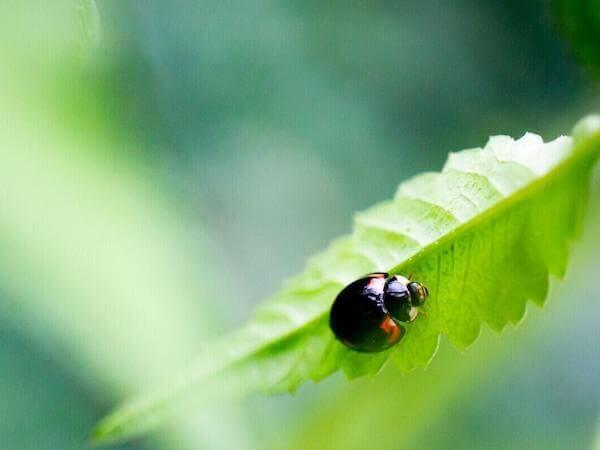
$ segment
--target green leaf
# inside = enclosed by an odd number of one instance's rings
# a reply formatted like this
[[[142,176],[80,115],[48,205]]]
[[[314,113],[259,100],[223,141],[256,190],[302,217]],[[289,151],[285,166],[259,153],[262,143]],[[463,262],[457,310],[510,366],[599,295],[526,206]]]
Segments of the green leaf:
[[[451,154],[441,173],[426,173],[402,183],[394,199],[377,205],[357,215],[353,233],[334,241],[327,250],[311,259],[305,271],[287,282],[281,291],[259,308],[254,317],[247,325],[206,349],[195,366],[183,372],[162,389],[130,401],[103,420],[94,431],[93,438],[98,442],[125,438],[146,431],[170,416],[224,396],[256,391],[271,393],[294,390],[306,380],[319,381],[341,368],[349,378],[377,373],[389,358],[404,371],[426,366],[434,355],[442,335],[462,350],[476,340],[483,322],[498,331],[508,323],[517,323],[523,318],[528,299],[541,306],[547,294],[550,274],[562,277],[566,270],[568,243],[580,231],[591,171],[600,150],[600,118],[593,116],[576,126],[575,140],[562,136],[546,145],[539,136],[528,133],[517,141],[505,136],[492,137],[483,149],[473,149]],[[333,299],[345,284],[371,271],[412,274],[430,288],[430,297],[425,307],[427,314],[414,322],[399,345],[379,354],[361,354],[349,350],[335,340],[328,326],[328,312]]]

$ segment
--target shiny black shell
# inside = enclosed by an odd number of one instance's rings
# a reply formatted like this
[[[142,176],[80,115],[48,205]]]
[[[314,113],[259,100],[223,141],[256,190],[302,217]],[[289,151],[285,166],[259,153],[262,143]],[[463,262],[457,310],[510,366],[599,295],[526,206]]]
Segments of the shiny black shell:
[[[361,352],[377,352],[382,351],[398,343],[403,337],[405,329],[399,322],[411,322],[416,318],[418,310],[412,301],[412,284],[416,284],[401,276],[390,276],[386,273],[372,273],[347,285],[337,296],[332,306],[330,314],[330,326],[336,337],[349,348]],[[414,302],[422,305],[422,302]]]

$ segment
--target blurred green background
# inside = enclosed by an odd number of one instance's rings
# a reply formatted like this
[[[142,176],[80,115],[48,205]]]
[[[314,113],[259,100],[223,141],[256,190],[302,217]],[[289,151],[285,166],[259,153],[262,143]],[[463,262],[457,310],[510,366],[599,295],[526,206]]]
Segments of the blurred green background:
[[[300,270],[306,258],[349,229],[353,212],[392,195],[398,183],[416,172],[440,168],[448,151],[483,145],[489,135],[537,132],[549,139],[568,132],[579,117],[600,107],[600,92],[591,72],[576,64],[545,1],[460,0],[228,2],[100,0],[97,18],[89,1],[5,1],[0,4],[0,290],[0,450],[86,449],[89,430],[116,402],[183,367],[206,341],[240,325],[258,302],[274,291],[284,278]],[[566,282],[555,284],[545,310],[531,308],[525,322],[499,336],[487,331],[465,355],[444,344],[430,368],[402,377],[390,365],[379,376],[348,383],[339,374],[320,384],[303,386],[295,395],[228,400],[121,448],[134,449],[593,449],[600,441],[600,289],[596,278],[600,270],[600,185],[595,177],[586,230],[574,249]]]

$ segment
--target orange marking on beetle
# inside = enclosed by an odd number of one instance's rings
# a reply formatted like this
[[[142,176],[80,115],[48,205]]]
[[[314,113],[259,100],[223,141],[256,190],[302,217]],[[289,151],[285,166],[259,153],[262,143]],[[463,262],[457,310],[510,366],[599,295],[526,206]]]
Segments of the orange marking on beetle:
[[[379,328],[387,335],[387,341],[390,343],[396,342],[400,336],[400,329],[398,325],[389,317],[387,317],[379,324]]]

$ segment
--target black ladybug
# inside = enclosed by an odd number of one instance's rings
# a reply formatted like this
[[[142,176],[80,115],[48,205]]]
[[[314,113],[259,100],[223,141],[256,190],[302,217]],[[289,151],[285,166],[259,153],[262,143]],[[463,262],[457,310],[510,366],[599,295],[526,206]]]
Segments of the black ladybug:
[[[405,330],[399,322],[411,322],[416,319],[418,312],[417,307],[423,305],[428,295],[427,288],[419,283],[398,275],[389,276],[388,273],[372,273],[347,285],[337,296],[332,306],[330,314],[330,327],[338,339],[351,349],[361,352],[378,352],[386,349],[396,344],[403,337]]]

